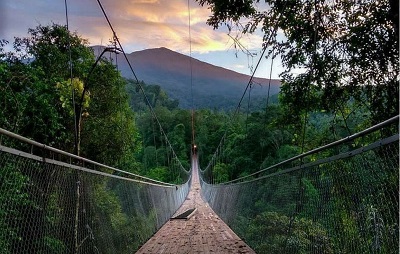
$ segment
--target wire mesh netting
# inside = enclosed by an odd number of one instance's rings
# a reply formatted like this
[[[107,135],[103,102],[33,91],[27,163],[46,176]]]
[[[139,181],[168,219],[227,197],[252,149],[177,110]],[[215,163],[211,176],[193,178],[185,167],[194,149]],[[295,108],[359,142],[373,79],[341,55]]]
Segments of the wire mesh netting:
[[[399,199],[398,191],[399,185],[399,157],[398,134],[382,136],[386,132],[382,129],[368,135],[363,135],[351,142],[345,142],[287,162],[278,164],[249,177],[219,185],[206,183],[212,179],[212,170],[203,170],[202,194],[216,213],[248,244],[258,253],[398,253],[399,245],[399,219],[398,215]]]
[[[110,168],[69,157],[64,154],[57,154],[44,149],[37,149],[35,155],[1,145],[0,150],[0,253],[133,253],[148,239],[168,220],[184,201],[189,189],[189,178],[181,185],[164,184],[121,171],[116,171]]]

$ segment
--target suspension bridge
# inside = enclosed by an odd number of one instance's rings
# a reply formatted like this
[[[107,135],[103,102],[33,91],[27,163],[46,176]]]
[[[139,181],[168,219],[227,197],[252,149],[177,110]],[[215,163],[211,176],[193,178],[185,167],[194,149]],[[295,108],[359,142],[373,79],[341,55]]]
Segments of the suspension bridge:
[[[1,173],[0,232],[0,246],[2,253],[135,253],[255,253],[313,253],[396,253],[398,249],[398,151],[397,116],[377,125],[343,139],[302,154],[251,175],[221,184],[213,183],[213,162],[204,170],[198,169],[197,154],[192,155],[192,166],[189,172],[182,168],[182,175],[186,176],[183,184],[177,185],[160,182],[101,164],[39,143],[1,129],[0,164]]]
[[[398,115],[347,137],[311,150],[245,176],[226,182],[220,182],[216,177],[216,168],[221,162],[229,163],[224,157],[223,144],[230,136],[224,135],[214,155],[206,168],[200,168],[198,161],[202,154],[192,147],[190,168],[184,168],[176,155],[129,62],[104,9],[98,1],[102,11],[113,33],[115,47],[124,55],[165,141],[167,152],[168,168],[182,183],[176,184],[162,182],[93,161],[38,142],[0,128],[0,253],[237,253],[398,253],[399,247],[399,176]],[[238,112],[244,95],[251,84],[251,78],[235,111]],[[192,114],[192,146],[195,142],[193,109]],[[79,134],[79,127],[74,131]]]

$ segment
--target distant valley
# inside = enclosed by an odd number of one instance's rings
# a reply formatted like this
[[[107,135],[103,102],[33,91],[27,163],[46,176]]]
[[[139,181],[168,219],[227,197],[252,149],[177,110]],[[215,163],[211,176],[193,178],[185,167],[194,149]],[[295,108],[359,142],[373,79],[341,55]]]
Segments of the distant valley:
[[[152,84],[161,86],[172,99],[178,99],[180,108],[191,108],[191,81],[194,97],[193,102],[195,108],[230,109],[235,108],[247,85],[250,79],[250,76],[242,74],[203,62],[187,56],[165,48],[155,48],[126,54],[132,66],[139,81],[143,81],[147,84]],[[262,100],[266,101],[269,80],[261,78],[254,78],[254,82],[251,88],[251,99],[256,103],[261,103]],[[117,57],[118,68],[121,72],[122,76],[133,79],[134,77],[126,61],[120,53]],[[271,80],[270,95],[275,98],[280,89],[280,80]],[[100,45],[93,48],[96,55],[99,55],[103,49]],[[116,57],[111,53],[106,53],[104,57],[111,57],[115,62]],[[190,62],[192,61],[192,75],[191,77]]]

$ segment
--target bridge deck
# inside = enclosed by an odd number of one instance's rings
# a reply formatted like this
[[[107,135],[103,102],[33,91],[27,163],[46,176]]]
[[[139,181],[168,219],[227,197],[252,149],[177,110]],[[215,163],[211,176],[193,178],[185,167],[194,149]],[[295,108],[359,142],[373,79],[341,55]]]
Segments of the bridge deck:
[[[175,216],[189,209],[193,208],[197,209],[193,216],[188,220],[170,220],[150,239],[136,252],[139,253],[256,253],[247,245],[221,220],[201,197],[200,192],[201,187],[199,181],[197,161],[195,158],[192,164],[193,168],[192,185],[187,198],[175,215]]]

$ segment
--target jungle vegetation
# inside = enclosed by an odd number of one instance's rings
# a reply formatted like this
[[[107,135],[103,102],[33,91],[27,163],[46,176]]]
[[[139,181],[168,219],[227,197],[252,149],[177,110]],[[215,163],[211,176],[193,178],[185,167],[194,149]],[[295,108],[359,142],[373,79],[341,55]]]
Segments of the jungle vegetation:
[[[355,133],[398,114],[399,104],[398,0],[367,1],[354,5],[354,1],[341,0],[333,2],[292,0],[288,1],[267,0],[268,8],[264,12],[256,9],[257,0],[236,1],[198,0],[199,4],[209,6],[212,14],[207,22],[216,29],[225,24],[230,30],[237,29],[246,34],[261,31],[264,35],[264,46],[268,48],[267,57],[281,57],[286,71],[281,74],[282,84],[278,102],[273,104],[257,100],[257,110],[250,111],[243,107],[236,113],[215,109],[194,110],[195,140],[198,147],[201,168],[206,168],[225,133],[224,150],[225,162],[214,167],[215,182],[223,182],[247,175],[309,150]],[[16,38],[12,44],[13,50],[6,52],[7,41],[0,41],[0,127],[40,142],[111,166],[166,182],[181,183],[185,180],[182,175],[173,173],[168,166],[172,148],[185,169],[189,169],[192,142],[191,111],[179,108],[179,101],[173,100],[156,84],[140,84],[149,101],[145,100],[136,82],[122,78],[111,61],[101,58],[95,66],[96,58],[87,41],[75,33],[71,33],[63,26],[53,24],[29,29],[27,38]],[[16,207],[29,207],[37,219],[44,215],[30,189],[24,185],[29,179],[17,172],[13,172],[8,166],[1,169],[8,174],[0,174],[0,189],[8,189],[0,197],[8,200],[10,194]],[[260,213],[245,223],[252,227],[243,231],[250,242],[255,242],[260,253],[269,248],[263,243],[257,243],[257,233],[269,227],[268,223],[285,224],[289,219],[284,206],[269,213],[260,197],[248,213],[259,209]],[[309,232],[325,246],[324,253],[332,253],[332,240],[324,238],[329,230],[307,219],[293,222],[300,238],[305,231]],[[105,219],[121,215],[123,203],[116,193],[109,193],[104,189],[107,185],[99,180],[96,197],[102,204],[113,203],[113,207],[103,206]],[[6,241],[0,232],[0,248],[11,253],[25,230],[0,218],[0,226],[16,236],[12,243]],[[64,245],[62,240],[32,233],[30,240],[31,246],[40,238],[46,238],[47,245],[39,247],[38,252]],[[299,179],[309,192],[310,198],[319,196],[309,178]],[[17,217],[23,220],[30,216],[3,210],[0,203],[1,218]],[[278,239],[282,233],[278,227],[276,237],[269,244],[279,252],[280,248]],[[148,107],[148,103],[152,106],[163,129],[161,130]],[[125,229],[132,221],[121,219],[118,225]],[[2,144],[24,149],[12,141],[4,140]],[[50,200],[56,198],[43,189],[43,196]],[[276,35],[278,30],[283,32],[286,39],[280,40]],[[300,68],[305,70],[296,76],[290,71]],[[70,60],[73,67],[72,78],[69,66]],[[55,202],[51,209],[58,210]],[[39,219],[37,223],[49,223]],[[42,175],[46,180],[51,175]],[[10,189],[8,183],[15,183]],[[12,193],[23,193],[16,196]]]

